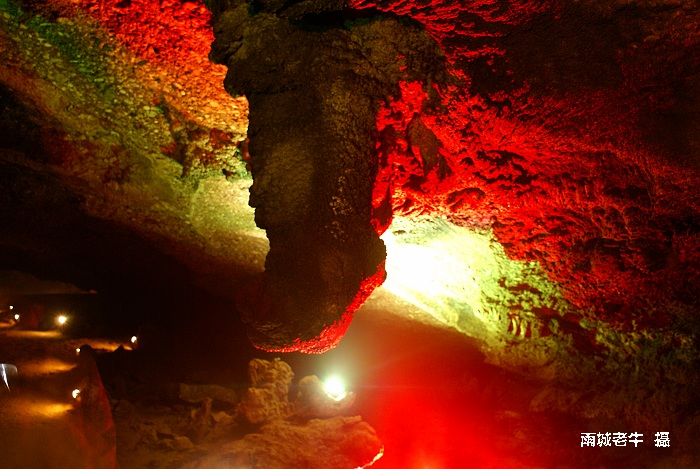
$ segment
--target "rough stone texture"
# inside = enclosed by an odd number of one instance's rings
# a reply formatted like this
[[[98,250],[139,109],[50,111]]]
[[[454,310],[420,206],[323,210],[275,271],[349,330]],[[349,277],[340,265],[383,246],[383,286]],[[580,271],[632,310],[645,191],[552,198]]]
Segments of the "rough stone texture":
[[[212,57],[231,66],[227,87],[235,94],[246,93],[256,107],[250,126],[252,162],[245,143],[246,100],[228,96],[215,84],[225,73],[205,60],[211,34],[202,5],[58,1],[39,4],[2,3],[2,171],[3,265],[68,279],[91,288],[192,281],[232,296],[225,279],[262,271],[266,245],[246,208],[247,163],[257,175],[253,195],[259,221],[276,244],[263,277],[250,285],[241,302],[256,342],[269,348],[323,350],[336,343],[349,323],[349,313],[382,279],[382,248],[374,233],[385,230],[393,216],[442,215],[458,226],[492,231],[510,259],[538,263],[574,309],[521,304],[514,309],[495,303],[499,319],[519,340],[554,327],[581,348],[613,348],[617,336],[639,348],[647,341],[685,350],[694,340],[698,272],[697,129],[697,6],[692,2],[580,2],[573,4],[519,1],[497,10],[484,3],[384,1],[380,2],[258,2],[250,12],[244,3],[208,4],[218,14],[217,41]],[[541,304],[550,301],[506,278],[512,296],[529,295]],[[366,192],[376,171],[369,206]],[[675,332],[659,340],[667,326]]]
[[[492,230],[511,258],[538,261],[550,278],[562,285],[567,299],[580,309],[594,308],[594,317],[628,329],[636,325],[663,326],[670,322],[669,302],[681,308],[697,306],[697,297],[689,292],[697,290],[698,245],[697,151],[693,149],[698,119],[692,105],[698,98],[697,71],[700,58],[697,53],[698,8],[672,1],[664,14],[655,2],[633,2],[628,6],[639,14],[629,16],[625,9],[608,9],[591,2],[581,5],[516,2],[501,10],[488,11],[483,1],[460,7],[454,2],[389,2],[356,2],[357,7],[374,7],[419,19],[445,51],[461,83],[439,88],[441,106],[426,107],[433,99],[422,83],[404,84],[402,99],[391,102],[379,116],[381,151],[388,161],[379,193],[392,189],[394,211],[411,216],[442,213],[461,225]],[[673,115],[684,120],[683,137],[667,131],[659,123]],[[438,144],[415,140],[415,122],[429,129]],[[662,36],[644,37],[650,30],[667,30]],[[650,63],[659,65],[653,73],[647,68]],[[477,13],[481,3],[489,13]],[[670,18],[682,18],[680,27]]]
[[[414,277],[405,300],[442,322],[481,340],[488,360],[503,367],[548,379],[559,379],[600,392],[605,402],[586,408],[590,416],[619,416],[641,427],[676,409],[692,405],[698,380],[700,237],[700,172],[698,164],[700,77],[700,10],[694,1],[549,2],[358,0],[323,11],[316,2],[255,2],[250,10],[235,2],[219,16],[213,58],[228,64],[227,91],[250,97],[253,198],[258,224],[269,224],[272,247],[290,234],[274,234],[274,226],[293,226],[296,220],[306,220],[311,201],[333,199],[309,187],[302,176],[288,177],[290,164],[309,173],[321,165],[309,158],[299,159],[293,128],[306,137],[303,122],[316,114],[309,101],[324,111],[336,92],[328,85],[346,64],[355,64],[354,49],[387,50],[396,46],[400,20],[420,23],[441,53],[436,61],[419,67],[400,49],[374,70],[409,70],[406,76],[386,72],[379,92],[360,79],[341,88],[366,107],[379,102],[371,141],[358,140],[358,151],[377,152],[370,212],[378,234],[386,230],[393,215],[404,221],[388,229],[402,255],[387,261],[388,275]],[[357,113],[335,105],[322,121],[333,122],[352,140],[351,125],[360,120]],[[430,271],[416,254],[420,248],[433,249],[441,262]],[[326,37],[334,37],[332,54],[341,64],[319,63]],[[251,61],[253,50],[285,51],[264,61]],[[251,309],[264,314],[249,320],[265,325],[267,307]],[[301,291],[301,286],[281,280],[279,289]],[[323,18],[323,28],[311,29],[310,18]],[[293,210],[283,213],[274,203],[281,201]],[[293,121],[286,114],[299,111],[305,116]],[[302,239],[314,240],[318,235],[311,230]],[[268,272],[279,270],[270,256]],[[316,69],[327,79],[319,87]],[[469,263],[480,256],[487,266]],[[382,61],[367,52],[371,64]],[[257,31],[272,31],[262,39]],[[606,391],[608,383],[623,383]],[[351,22],[364,14],[365,22]],[[326,142],[333,136],[318,133]],[[277,315],[285,308],[272,306]]]
[[[560,379],[599,392],[605,401],[585,408],[586,414],[617,415],[636,421],[659,416],[697,409],[700,257],[698,136],[700,7],[692,0],[481,1],[407,0],[207,2],[218,18],[213,58],[229,66],[227,90],[248,96],[252,111],[248,136],[245,99],[228,97],[219,86],[225,70],[206,61],[211,34],[203,5],[187,2],[5,2],[0,3],[1,102],[0,199],[2,265],[78,282],[84,289],[128,285],[150,294],[158,284],[170,295],[180,285],[195,283],[232,296],[228,275],[240,281],[262,271],[266,245],[246,205],[249,165],[255,178],[251,202],[273,245],[264,274],[239,298],[256,344],[270,349],[320,351],[336,344],[349,322],[351,312],[383,278],[381,232],[399,248],[438,250],[442,271],[411,263],[393,272],[414,274],[406,300],[417,310],[480,340],[489,359],[500,366],[549,379]],[[481,257],[485,267],[452,275],[446,267]],[[534,408],[560,408],[563,399],[544,395]]]
[[[198,410],[180,405],[166,406],[162,403],[149,405],[139,401],[133,403],[123,399],[114,402],[114,415],[117,431],[118,454],[120,467],[126,467],[135,469],[151,467],[181,467],[210,446],[213,442],[238,435],[237,428],[232,415],[225,412],[214,412],[207,415],[206,427],[200,426],[193,416]]]
[[[289,397],[290,388],[294,374],[288,364],[278,359],[271,362],[266,360],[254,359],[249,364],[249,374],[251,385],[247,390],[239,405],[238,410],[250,424],[256,425],[286,418],[293,413]]]
[[[220,86],[225,70],[206,60],[212,35],[207,23],[209,15],[203,5],[173,3],[105,2],[4,2],[0,3],[0,149],[0,214],[4,222],[0,244],[2,267],[29,270],[42,277],[61,278],[104,293],[139,288],[158,278],[167,283],[190,283],[231,296],[231,284],[262,269],[267,243],[246,203],[251,180],[245,168],[245,135],[247,124],[247,102],[229,97]],[[124,252],[132,252],[140,259],[129,261]]]
[[[219,446],[203,459],[183,467],[186,469],[211,469],[219,467],[244,467],[254,469],[289,469],[302,467],[312,469],[345,469],[361,467],[371,462],[381,450],[381,444],[372,428],[359,417],[338,417],[325,420],[312,420],[300,425],[286,421],[277,421],[264,426],[257,433],[249,435],[241,440]]]
[[[273,348],[302,348],[295,339],[318,351],[335,343],[350,320],[347,314],[381,279],[381,246],[367,224],[368,216],[379,233],[388,225],[392,215],[442,214],[458,225],[493,231],[511,259],[537,262],[579,312],[558,318],[596,334],[602,330],[676,327],[681,343],[691,343],[697,306],[698,252],[697,130],[698,8],[690,1],[649,2],[641,1],[557,3],[518,1],[498,9],[486,3],[384,1],[378,2],[256,2],[259,11],[248,11],[241,2],[209,5],[220,14],[214,58],[231,63],[230,91],[248,93],[259,110],[250,127],[254,152],[253,171],[259,173],[253,193],[259,219],[279,247],[270,255],[268,272],[242,296],[254,337]],[[9,1],[2,3],[2,172],[3,264],[72,280],[88,287],[192,280],[219,292],[231,289],[221,279],[261,271],[266,246],[245,208],[248,154],[244,144],[246,100],[227,97],[214,83],[225,73],[204,59],[212,33],[206,29],[207,13],[200,5],[172,3],[56,2],[23,4]],[[374,171],[378,171],[369,208],[365,194],[344,214],[341,181],[362,193]],[[531,315],[547,328],[548,312],[532,309],[516,318],[522,324]],[[353,243],[342,242],[332,223],[352,226]],[[352,265],[345,283],[337,281],[345,264]],[[341,156],[324,160],[327,147]],[[335,323],[335,332],[315,341]],[[139,261],[119,254],[130,250]],[[273,47],[279,54],[256,53]],[[359,280],[377,271],[370,283]],[[149,23],[149,34],[138,34]]]
[[[382,445],[373,428],[358,416],[351,417],[327,414],[320,419],[299,411],[309,409],[308,401],[295,394],[289,398],[294,375],[288,364],[278,359],[273,361],[254,359],[249,362],[250,385],[235,412],[212,411],[212,399],[207,399],[198,407],[179,404],[171,405],[169,400],[149,404],[124,400],[116,401],[114,410],[121,466],[137,469],[150,467],[199,468],[241,467],[266,469],[283,468],[330,468],[349,469],[366,466],[382,451]],[[309,377],[305,377],[300,381],[309,382]],[[349,402],[343,408],[349,411]]]
[[[262,3],[259,13],[248,2],[234,2],[219,16],[215,29],[217,37],[212,49],[212,59],[229,67],[225,87],[232,96],[246,95],[251,109],[249,129],[251,168],[254,179],[249,203],[256,209],[255,222],[266,231],[271,246],[264,275],[257,284],[250,287],[242,304],[254,343],[264,348],[321,352],[335,345],[349,324],[348,315],[362,303],[356,298],[366,280],[383,276],[384,249],[376,231],[370,196],[378,162],[374,148],[377,138],[375,115],[382,100],[397,91],[397,81],[441,74],[440,50],[420,28],[389,17],[356,22],[358,26],[346,29],[342,22],[353,20],[324,13],[308,2],[295,3],[293,16],[289,9],[276,9],[277,3]],[[410,67],[403,66],[394,58],[405,55]]]
[[[189,436],[193,442],[198,443],[202,441],[207,435],[211,429],[213,421],[212,420],[212,398],[205,398],[202,402],[199,408],[192,411],[191,414],[191,420]]]
[[[244,438],[219,444],[208,455],[184,467],[205,469],[226,466],[275,469],[308,468],[333,468],[344,469],[362,467],[373,462],[382,451],[382,445],[373,428],[358,416],[346,417],[338,415],[349,410],[353,399],[348,399],[337,403],[321,396],[321,384],[316,376],[308,376],[301,379],[295,396],[290,401],[290,389],[294,373],[288,364],[278,359],[272,361],[253,359],[249,364],[250,387],[238,408],[241,417],[251,424],[262,424],[255,432],[247,434]]]

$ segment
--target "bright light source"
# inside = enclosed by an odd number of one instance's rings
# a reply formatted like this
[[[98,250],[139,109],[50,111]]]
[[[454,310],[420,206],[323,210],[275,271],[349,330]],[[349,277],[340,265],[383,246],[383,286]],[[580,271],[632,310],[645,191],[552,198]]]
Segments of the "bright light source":
[[[79,396],[81,391],[78,389],[74,389],[71,394],[74,399],[78,399]]]
[[[16,314],[15,313],[14,318],[17,322],[20,318],[20,315],[19,314]]]
[[[328,396],[332,399],[336,401],[341,401],[347,396],[347,392],[344,384],[340,378],[335,376],[329,378],[325,381],[323,386],[324,390]]]
[[[79,355],[81,350],[80,348],[76,348],[75,350],[77,355],[78,354]]]
[[[64,315],[59,315],[57,319],[58,324],[62,326],[63,325],[67,322],[67,317]]]
[[[14,308],[14,306],[10,305],[9,308],[11,310],[15,309]]]
[[[131,342],[132,344],[136,344],[137,340],[138,340],[137,336],[132,336],[131,338]]]

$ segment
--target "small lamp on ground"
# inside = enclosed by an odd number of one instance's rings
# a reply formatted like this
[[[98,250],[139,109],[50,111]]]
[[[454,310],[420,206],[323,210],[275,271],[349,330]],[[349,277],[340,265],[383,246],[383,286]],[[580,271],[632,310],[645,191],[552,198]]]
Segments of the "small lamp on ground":
[[[333,376],[327,379],[326,379],[323,385],[324,390],[328,396],[335,401],[340,401],[344,399],[348,394],[346,390],[343,382],[338,376]]]
[[[57,318],[57,322],[60,328],[61,332],[63,332],[64,326],[65,325],[67,321],[67,317],[64,315],[59,315]]]

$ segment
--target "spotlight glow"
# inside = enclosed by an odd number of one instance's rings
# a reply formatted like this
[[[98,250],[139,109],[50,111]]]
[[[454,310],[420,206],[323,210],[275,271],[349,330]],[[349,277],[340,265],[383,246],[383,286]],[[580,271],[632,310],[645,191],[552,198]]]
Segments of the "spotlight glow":
[[[78,389],[74,389],[71,394],[74,399],[78,399],[81,391]]]
[[[79,355],[81,350],[80,348],[76,348],[75,350],[77,355]]]
[[[57,317],[57,321],[59,325],[63,326],[67,321],[67,317],[65,315],[61,315]]]
[[[332,376],[325,381],[323,386],[324,390],[328,396],[332,399],[336,401],[341,401],[347,396],[347,392],[345,386],[343,382],[340,378],[336,376]]]
[[[131,342],[132,344],[136,344],[137,340],[138,340],[137,336],[132,336],[131,338]]]
[[[15,309],[14,308],[14,306],[10,305],[9,308],[11,310]]]
[[[20,315],[19,314],[15,314],[14,317],[15,321],[18,321],[20,319]]]

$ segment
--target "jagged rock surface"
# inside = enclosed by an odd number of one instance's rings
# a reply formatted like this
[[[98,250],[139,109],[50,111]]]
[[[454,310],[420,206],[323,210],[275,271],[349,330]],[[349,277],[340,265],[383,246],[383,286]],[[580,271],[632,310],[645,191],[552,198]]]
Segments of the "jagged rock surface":
[[[381,101],[398,91],[398,80],[440,75],[443,57],[436,45],[417,25],[403,23],[389,16],[357,21],[357,26],[345,29],[342,16],[327,25],[324,12],[308,2],[297,3],[293,9],[276,9],[274,2],[262,2],[262,11],[252,13],[249,2],[237,2],[219,16],[215,29],[217,37],[211,55],[214,60],[229,67],[225,87],[232,96],[246,95],[250,106],[249,138],[253,179],[250,203],[256,210],[256,224],[266,230],[271,249],[266,260],[266,271],[258,284],[250,288],[243,304],[254,343],[267,349],[322,351],[336,344],[349,321],[348,317],[364,298],[383,278],[384,247],[378,237],[376,215],[372,209],[372,189],[377,170],[375,116]],[[396,56],[407,56],[408,69],[396,62]]]
[[[300,392],[290,397],[293,373],[289,365],[278,359],[271,361],[255,359],[249,363],[249,373],[251,384],[238,407],[239,415],[249,424],[259,425],[255,431],[238,440],[218,445],[208,456],[185,467],[192,469],[206,469],[227,466],[242,466],[261,469],[322,468],[345,469],[361,467],[372,462],[382,452],[382,446],[373,428],[358,416],[348,417],[339,415],[350,409],[353,400],[347,398],[333,405],[328,395],[320,395],[321,387],[318,378],[314,376],[302,378],[299,384]]]
[[[381,450],[381,446],[372,428],[359,417],[337,417],[329,420],[311,420],[302,425],[285,421],[277,421],[264,426],[257,433],[247,436],[242,440],[221,446],[197,463],[183,466],[187,469],[211,469],[224,466],[239,466],[260,469],[289,469],[301,467],[312,469],[347,469],[361,467],[371,462]]]
[[[237,409],[250,424],[256,425],[287,418],[292,414],[292,406],[289,400],[290,387],[294,376],[290,366],[286,363],[278,359],[271,362],[260,359],[253,359],[249,365],[249,375],[251,384]]]
[[[156,402],[149,405],[122,400],[116,401],[114,413],[118,431],[121,464],[132,468],[151,467],[166,467],[212,469],[230,466],[265,469],[325,468],[350,469],[364,466],[372,462],[382,452],[382,445],[373,428],[359,416],[341,416],[339,412],[322,414],[319,410],[329,408],[318,396],[310,407],[309,400],[291,392],[294,374],[288,364],[278,359],[272,361],[254,359],[249,364],[250,387],[245,390],[237,407],[228,412],[213,410],[211,397],[206,398],[198,407],[180,405],[166,406],[169,402]],[[352,399],[338,405],[349,413]]]

